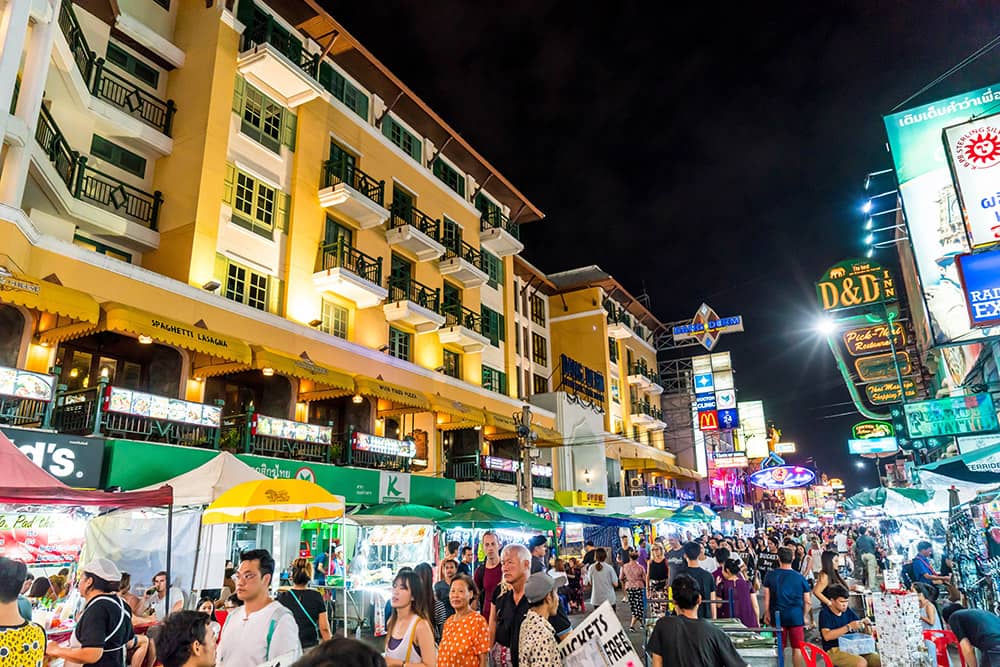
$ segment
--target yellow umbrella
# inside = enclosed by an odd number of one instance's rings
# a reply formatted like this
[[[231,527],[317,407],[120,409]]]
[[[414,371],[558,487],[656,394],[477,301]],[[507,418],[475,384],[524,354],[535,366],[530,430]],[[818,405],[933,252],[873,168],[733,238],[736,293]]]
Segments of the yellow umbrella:
[[[244,483],[236,486],[221,495],[207,507],[203,515],[203,524],[245,523],[264,523],[285,521],[331,519],[342,517],[345,511],[345,497],[333,495],[315,483],[298,479],[263,479]]]

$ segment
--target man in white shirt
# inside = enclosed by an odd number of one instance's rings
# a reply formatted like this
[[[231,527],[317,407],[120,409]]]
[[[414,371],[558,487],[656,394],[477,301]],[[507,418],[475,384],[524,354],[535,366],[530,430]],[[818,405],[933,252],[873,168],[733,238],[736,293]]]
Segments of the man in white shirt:
[[[224,667],[253,667],[279,658],[286,658],[289,664],[297,659],[302,653],[297,625],[293,615],[286,607],[271,599],[269,592],[275,563],[267,550],[258,549],[241,553],[241,564],[234,576],[237,597],[245,603],[230,612],[221,634],[225,638],[218,650],[219,666]]]
[[[166,611],[167,597],[167,573],[163,570],[154,575],[153,579],[154,591],[151,595],[147,596],[146,603],[147,607],[153,609],[153,614],[157,621],[162,621],[169,613],[182,610],[184,603],[184,597],[182,592],[179,588],[171,586],[169,590],[170,612]]]
[[[837,551],[840,554],[846,554],[848,551],[848,537],[844,529],[840,529],[835,536],[834,540]]]

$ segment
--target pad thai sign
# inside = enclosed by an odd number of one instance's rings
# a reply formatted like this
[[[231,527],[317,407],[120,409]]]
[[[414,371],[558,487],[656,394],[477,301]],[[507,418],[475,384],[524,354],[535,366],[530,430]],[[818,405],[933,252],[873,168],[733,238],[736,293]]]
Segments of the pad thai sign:
[[[0,555],[32,565],[71,563],[77,561],[83,544],[84,526],[82,522],[67,520],[62,515],[57,523],[53,516],[41,514],[0,514]]]

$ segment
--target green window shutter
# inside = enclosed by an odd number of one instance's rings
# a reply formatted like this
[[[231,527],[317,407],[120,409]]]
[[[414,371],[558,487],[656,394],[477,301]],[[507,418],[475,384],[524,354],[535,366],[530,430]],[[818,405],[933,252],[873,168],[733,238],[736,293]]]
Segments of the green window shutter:
[[[503,314],[497,314],[497,336],[499,341],[505,341],[505,319]]]
[[[290,195],[282,191],[276,192],[276,204],[275,227],[281,232],[287,233],[290,210]]]
[[[242,76],[237,75],[235,81],[232,110],[237,113],[242,113],[245,93],[245,81]]]
[[[254,22],[255,8],[253,2],[250,0],[239,0],[239,5],[237,9],[237,18],[246,28],[248,30],[252,28]]]
[[[226,257],[217,253],[216,255],[213,276],[222,286],[221,293],[225,294],[225,287],[227,279],[228,269],[228,261]]]
[[[231,206],[233,203],[233,197],[235,189],[234,185],[236,178],[236,170],[234,165],[227,163],[224,184],[223,201]]]
[[[268,311],[274,314],[283,315],[283,280],[273,276],[268,276]]]
[[[281,125],[281,143],[286,146],[293,152],[295,149],[297,124],[297,116],[286,109],[282,110]]]

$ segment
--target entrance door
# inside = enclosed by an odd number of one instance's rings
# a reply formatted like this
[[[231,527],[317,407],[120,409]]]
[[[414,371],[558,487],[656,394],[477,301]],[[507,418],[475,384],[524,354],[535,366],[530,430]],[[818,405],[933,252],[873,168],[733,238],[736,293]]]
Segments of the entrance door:
[[[446,281],[443,283],[442,298],[442,314],[459,317],[461,313],[462,295],[460,288]]]
[[[338,239],[343,238],[346,246],[353,246],[353,230],[339,223],[339,222],[328,216],[326,220],[324,240],[324,245],[333,245]]]
[[[397,301],[404,300],[409,298],[409,287],[412,276],[412,264],[405,259],[395,254],[391,255],[391,265],[389,279],[390,301]]]

